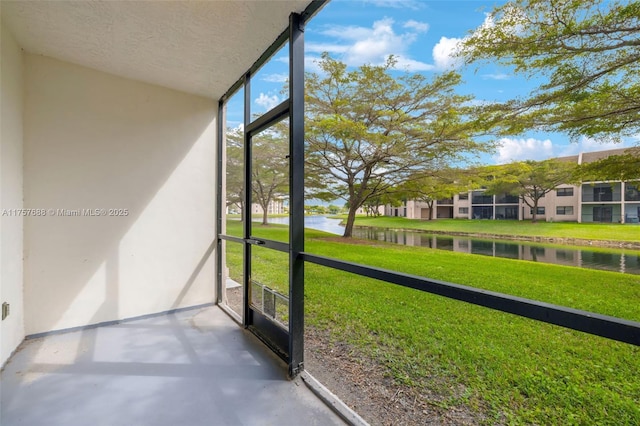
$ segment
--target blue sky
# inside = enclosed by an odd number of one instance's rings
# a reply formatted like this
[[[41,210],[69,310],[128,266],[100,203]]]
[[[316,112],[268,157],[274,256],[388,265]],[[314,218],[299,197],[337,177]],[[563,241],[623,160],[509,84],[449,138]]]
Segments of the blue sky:
[[[499,2],[481,1],[375,0],[332,0],[309,22],[305,31],[306,71],[317,71],[316,61],[322,52],[327,51],[335,58],[341,60],[351,67],[357,67],[365,63],[382,64],[391,53],[398,58],[397,67],[429,76],[453,67],[462,73],[465,84],[460,88],[460,92],[473,95],[478,102],[501,100],[527,94],[537,83],[513,74],[510,69],[489,64],[478,68],[463,68],[450,54],[458,42],[472,30],[485,22],[488,12]],[[538,132],[531,132],[524,135],[500,138],[500,147],[495,154],[482,157],[485,163],[500,163],[528,159],[537,160],[575,154],[581,151],[595,151],[632,145],[632,141],[626,141],[622,144],[606,144],[583,137],[576,143],[571,143],[566,135]],[[252,96],[252,113],[264,112],[286,98],[281,93],[288,70],[287,59],[287,46],[266,64],[253,79]],[[241,95],[230,101],[228,118],[230,126],[235,127],[241,122]]]

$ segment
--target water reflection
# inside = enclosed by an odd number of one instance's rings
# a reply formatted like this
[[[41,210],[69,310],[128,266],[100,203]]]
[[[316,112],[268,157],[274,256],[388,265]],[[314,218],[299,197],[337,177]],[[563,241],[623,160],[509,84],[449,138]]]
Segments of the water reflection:
[[[357,238],[389,242],[403,245],[429,247],[435,249],[498,257],[524,260],[609,271],[640,275],[640,255],[636,252],[629,253],[619,250],[604,253],[587,249],[574,249],[536,244],[521,243],[502,240],[481,240],[462,237],[416,232],[398,231],[381,228],[357,228],[353,229],[353,236]],[[305,221],[305,227],[341,235],[345,227],[340,225],[341,220],[328,218],[324,216],[306,216]],[[288,217],[269,218],[270,223],[288,224]]]
[[[325,216],[305,216],[304,223],[306,228],[314,229],[338,235],[343,235],[345,227],[340,224],[342,219],[329,218]],[[289,224],[289,217],[269,217],[267,222],[277,224]],[[254,221],[259,220],[254,218]]]
[[[353,232],[354,237],[414,246],[419,246],[458,252],[555,264],[633,274],[640,274],[640,255],[636,253],[629,253],[619,250],[604,253],[587,249],[575,249],[535,244],[522,243],[500,240],[481,240],[462,237],[390,230],[379,228],[355,228]]]

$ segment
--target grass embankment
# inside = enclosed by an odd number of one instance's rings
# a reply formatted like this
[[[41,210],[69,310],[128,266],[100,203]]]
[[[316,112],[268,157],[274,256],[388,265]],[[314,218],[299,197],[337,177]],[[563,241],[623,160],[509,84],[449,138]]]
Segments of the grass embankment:
[[[386,228],[464,234],[480,234],[553,238],[636,242],[640,241],[640,225],[634,224],[610,224],[563,222],[541,222],[533,223],[528,221],[493,220],[440,219],[430,221],[397,217],[366,217],[358,216],[354,225]]]
[[[640,425],[640,348],[397,286],[310,264],[306,268],[306,320],[309,326],[328,331],[333,340],[346,342],[358,353],[382,365],[390,377],[423,393],[434,392],[442,397],[430,402],[441,407],[466,406],[489,415],[487,423],[503,422],[519,424],[597,424]],[[322,240],[327,234],[307,230],[306,251],[318,254],[521,296],[633,320],[640,321],[640,277],[615,273],[440,251],[422,248],[375,244],[357,244]],[[286,255],[265,249],[255,251],[252,275],[285,293],[287,280]],[[232,273],[240,266],[239,244],[228,245],[228,258]],[[278,240],[286,236],[281,228],[270,226],[259,229],[262,236]]]

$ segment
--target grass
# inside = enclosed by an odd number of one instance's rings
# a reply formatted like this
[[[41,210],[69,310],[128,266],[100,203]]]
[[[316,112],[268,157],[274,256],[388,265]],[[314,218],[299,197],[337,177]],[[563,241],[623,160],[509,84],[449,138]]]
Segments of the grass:
[[[422,392],[432,391],[442,396],[435,404],[445,407],[465,406],[487,414],[487,423],[504,422],[511,424],[593,424],[638,425],[640,419],[640,348],[585,334],[319,266],[308,264],[306,268],[306,320],[309,326],[329,331],[332,340],[346,342],[363,356],[384,366],[386,374],[397,383],[404,384]],[[306,251],[318,254],[502,292],[633,320],[640,321],[640,277],[607,272],[384,244],[356,244],[328,241],[324,233],[307,230]],[[255,251],[254,275],[285,293],[287,280],[286,255],[262,248]],[[241,264],[240,244],[228,245],[228,262],[233,273]],[[280,240],[286,237],[286,231],[275,226],[261,228],[262,236]]]
[[[542,222],[532,223],[528,221],[493,220],[443,219],[428,221],[395,217],[368,217],[358,216],[354,225],[397,229],[431,231],[453,233],[479,233],[501,235],[538,236],[542,237],[571,238],[633,242],[640,242],[640,226],[636,224],[610,224],[563,222]]]

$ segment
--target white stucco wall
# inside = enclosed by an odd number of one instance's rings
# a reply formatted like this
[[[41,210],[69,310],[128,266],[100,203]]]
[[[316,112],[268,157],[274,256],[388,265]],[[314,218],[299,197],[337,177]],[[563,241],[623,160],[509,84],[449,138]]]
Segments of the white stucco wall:
[[[23,53],[5,26],[1,24],[1,66],[0,161],[0,303],[5,302],[10,303],[10,315],[0,323],[0,365],[2,365],[24,338],[23,302],[23,216],[14,216],[13,209],[21,209],[23,205],[23,172],[22,167],[23,145],[23,123],[22,119],[23,107]]]
[[[25,54],[24,172],[25,206],[49,210],[46,217],[25,218],[25,323],[27,335],[142,315],[214,301],[214,255],[215,193],[214,186],[216,101],[122,78],[41,56]],[[82,209],[126,209],[127,216],[82,216]],[[81,216],[63,216],[59,210],[80,211]]]

